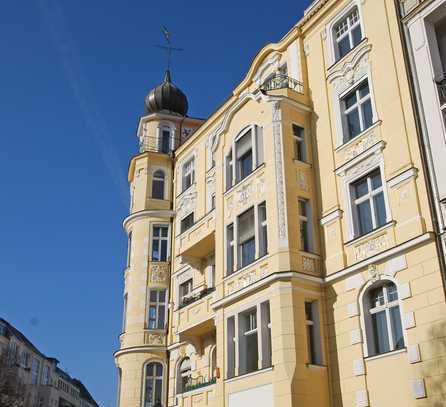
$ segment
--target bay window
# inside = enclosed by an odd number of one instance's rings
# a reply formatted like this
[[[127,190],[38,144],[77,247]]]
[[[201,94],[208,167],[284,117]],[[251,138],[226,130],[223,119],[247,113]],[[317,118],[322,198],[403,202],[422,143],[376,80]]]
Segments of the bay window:
[[[149,304],[148,321],[147,325],[148,329],[164,329],[166,320],[166,292],[165,288],[160,290],[150,290],[149,297]]]
[[[151,260],[154,261],[165,262],[168,258],[168,243],[169,225],[154,225],[152,231],[152,251]]]
[[[154,172],[152,180],[152,192],[151,197],[154,199],[158,199],[162,200],[164,199],[165,179],[165,175],[163,171],[162,170],[158,170]]]

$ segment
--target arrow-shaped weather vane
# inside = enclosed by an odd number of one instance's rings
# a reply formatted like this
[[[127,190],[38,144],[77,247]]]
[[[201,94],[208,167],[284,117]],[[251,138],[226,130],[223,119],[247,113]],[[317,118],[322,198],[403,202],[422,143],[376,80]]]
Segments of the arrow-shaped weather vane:
[[[171,32],[164,26],[162,26],[162,31],[166,41],[167,45],[156,45],[156,47],[160,48],[165,50],[167,55],[167,70],[170,70],[171,62],[171,56],[173,51],[182,51],[185,49],[181,48],[172,47],[171,42]]]

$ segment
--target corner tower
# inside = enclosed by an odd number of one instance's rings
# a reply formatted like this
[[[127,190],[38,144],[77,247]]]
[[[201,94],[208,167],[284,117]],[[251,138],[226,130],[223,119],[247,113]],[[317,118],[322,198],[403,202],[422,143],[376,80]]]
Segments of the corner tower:
[[[163,82],[149,92],[145,100],[145,113],[140,119],[137,132],[139,143],[139,153],[130,160],[128,179],[130,187],[130,215],[124,219],[123,225],[128,237],[127,265],[124,274],[124,305],[122,333],[120,337],[120,349],[114,354],[119,373],[118,407],[157,407],[166,405],[168,374],[166,341],[167,335],[168,306],[171,256],[172,222],[174,215],[172,208],[172,198],[174,170],[174,150],[200,126],[202,120],[187,117],[188,101],[183,92],[172,83],[170,71],[167,69]]]

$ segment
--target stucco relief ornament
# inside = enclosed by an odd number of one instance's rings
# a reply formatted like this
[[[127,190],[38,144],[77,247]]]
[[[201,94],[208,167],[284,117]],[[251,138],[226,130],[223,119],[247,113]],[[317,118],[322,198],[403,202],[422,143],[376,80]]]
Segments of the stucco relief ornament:
[[[148,341],[150,345],[162,346],[164,343],[164,339],[162,335],[158,334],[151,333],[148,337]]]
[[[380,278],[380,274],[376,265],[375,264],[371,264],[368,268],[368,273],[370,281],[375,282],[379,280]]]
[[[151,276],[150,281],[154,283],[160,283],[165,281],[167,277],[168,271],[168,269],[167,264],[152,264],[151,267]]]

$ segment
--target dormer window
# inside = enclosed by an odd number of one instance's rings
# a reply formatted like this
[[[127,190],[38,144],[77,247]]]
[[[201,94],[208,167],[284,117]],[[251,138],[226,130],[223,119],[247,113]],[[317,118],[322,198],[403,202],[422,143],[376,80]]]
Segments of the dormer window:
[[[362,40],[362,31],[360,17],[358,7],[354,7],[349,13],[338,22],[335,25],[333,29],[333,33],[336,61],[342,58]]]

